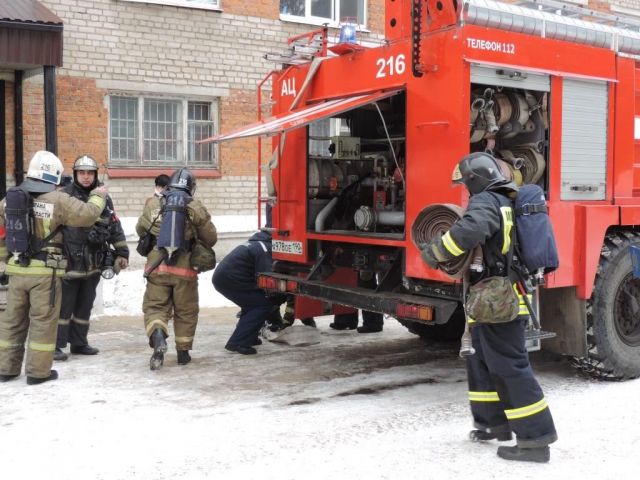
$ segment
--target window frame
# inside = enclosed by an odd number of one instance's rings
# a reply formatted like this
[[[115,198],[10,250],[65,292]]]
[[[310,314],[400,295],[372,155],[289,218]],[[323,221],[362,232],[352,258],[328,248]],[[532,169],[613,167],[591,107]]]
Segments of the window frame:
[[[107,95],[106,103],[108,112],[108,160],[112,168],[135,169],[161,169],[187,167],[193,169],[219,169],[219,153],[217,144],[211,144],[211,164],[189,163],[189,149],[188,132],[189,126],[188,111],[189,103],[200,103],[209,105],[212,128],[211,136],[217,135],[219,127],[219,98],[205,98],[197,96],[181,96],[113,91]],[[144,114],[144,108],[145,100],[176,101],[181,102],[181,126],[182,150],[181,154],[183,159],[182,163],[176,163],[158,164],[144,158],[145,147],[144,128],[145,119]],[[127,163],[117,161],[112,163],[112,127],[111,100],[115,98],[135,98],[137,102],[137,133],[138,137],[135,163],[131,163],[130,159]]]
[[[325,25],[325,24],[332,28],[337,28],[340,24],[340,18],[335,19],[336,13],[340,11],[340,2],[343,0],[328,0],[332,5],[334,18],[330,22],[327,18],[313,16],[309,14],[305,14],[305,16],[301,16],[279,13],[280,20],[289,22],[321,26]],[[362,23],[359,24],[360,29],[364,32],[368,32],[367,28],[368,16],[368,5],[370,0],[363,0],[364,4],[364,17]],[[305,0],[305,12],[311,12],[311,0]],[[277,7],[280,9],[280,2]]]
[[[220,6],[221,0],[216,0],[216,5],[196,2],[189,0],[119,0],[122,1],[136,3],[141,3],[171,6],[189,8],[206,10],[217,11],[222,11],[221,4]]]

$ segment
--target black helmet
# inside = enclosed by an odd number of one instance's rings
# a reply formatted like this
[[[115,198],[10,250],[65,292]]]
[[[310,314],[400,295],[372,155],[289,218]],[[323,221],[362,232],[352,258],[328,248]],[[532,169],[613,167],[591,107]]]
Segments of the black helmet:
[[[187,192],[193,196],[196,190],[196,180],[195,176],[189,169],[185,168],[181,168],[173,173],[170,180],[169,188],[174,189],[179,189],[183,190]]]
[[[452,179],[454,186],[460,184],[464,184],[472,195],[478,194],[487,190],[494,190],[498,188],[505,188],[517,191],[518,187],[515,183],[508,180],[503,174],[496,160],[489,154],[482,152],[476,152],[463,157],[453,171]]]

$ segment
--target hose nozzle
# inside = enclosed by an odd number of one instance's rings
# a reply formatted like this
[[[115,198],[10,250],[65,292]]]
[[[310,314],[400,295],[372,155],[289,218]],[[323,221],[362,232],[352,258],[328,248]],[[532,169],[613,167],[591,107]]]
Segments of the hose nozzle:
[[[461,338],[460,357],[465,357],[470,356],[475,354],[475,350],[472,346],[472,341],[470,333],[467,331],[465,331]]]

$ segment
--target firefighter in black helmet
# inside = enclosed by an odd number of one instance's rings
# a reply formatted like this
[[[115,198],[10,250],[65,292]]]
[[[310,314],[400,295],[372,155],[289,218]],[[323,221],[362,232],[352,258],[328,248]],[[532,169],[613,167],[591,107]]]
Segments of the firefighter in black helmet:
[[[519,314],[514,320],[504,323],[478,323],[470,319],[472,340],[475,354],[466,357],[471,411],[476,429],[469,434],[472,441],[496,440],[501,441],[511,440],[513,431],[516,435],[517,445],[512,447],[502,446],[498,448],[497,455],[508,460],[542,462],[548,462],[550,458],[549,445],[557,440],[555,426],[544,394],[533,374],[525,345],[525,329],[530,317],[525,302],[518,292],[520,300]],[[495,159],[486,153],[473,153],[462,158],[454,170],[452,178],[454,185],[465,184],[471,196],[464,216],[443,235],[435,237],[430,243],[419,245],[422,250],[422,259],[432,269],[481,245],[484,258],[483,272],[471,278],[471,284],[493,276],[510,277],[512,273],[507,271],[507,260],[514,226],[512,207],[509,199],[519,188],[504,177]]]
[[[67,271],[62,283],[62,301],[54,359],[58,361],[67,360],[68,356],[63,350],[69,342],[71,354],[96,355],[100,350],[89,345],[88,340],[89,322],[101,273],[105,267],[110,270],[112,266],[118,271],[128,266],[129,251],[123,229],[114,209],[112,198],[107,194],[106,205],[97,221],[89,228],[64,226],[65,248],[68,254],[68,264]],[[88,201],[90,192],[100,184],[98,177],[98,165],[91,156],[84,154],[76,158],[73,168],[73,180],[63,189],[67,194],[84,202]]]
[[[198,319],[199,310],[198,283],[197,270],[193,268],[191,260],[191,250],[196,238],[208,247],[213,247],[217,240],[216,229],[206,208],[199,200],[192,198],[196,190],[196,178],[188,168],[181,168],[173,173],[167,192],[161,197],[153,197],[147,201],[136,226],[138,236],[147,231],[157,240],[164,221],[174,221],[165,215],[170,197],[182,196],[186,206],[181,217],[184,221],[183,225],[176,225],[176,231],[183,232],[184,244],[188,246],[184,252],[178,252],[174,262],[163,261],[163,252],[156,246],[148,255],[145,270],[147,285],[143,302],[144,323],[150,346],[154,349],[150,362],[150,370],[157,370],[162,368],[167,347],[166,339],[169,334],[168,321],[173,316],[175,340],[178,365],[185,365],[192,360],[189,352],[192,348]]]

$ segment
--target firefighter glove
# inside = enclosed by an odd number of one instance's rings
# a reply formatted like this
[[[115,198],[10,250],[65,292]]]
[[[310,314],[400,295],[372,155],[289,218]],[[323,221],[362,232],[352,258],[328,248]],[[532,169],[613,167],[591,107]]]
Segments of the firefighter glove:
[[[437,269],[440,263],[445,263],[451,260],[453,257],[446,249],[442,241],[442,234],[439,234],[430,241],[421,252],[421,258],[430,268]],[[424,245],[423,243],[418,245]]]

